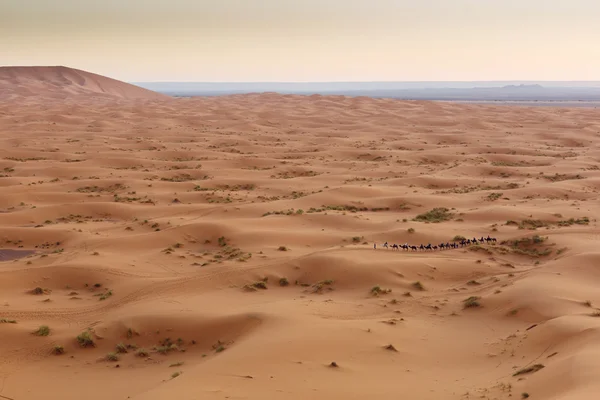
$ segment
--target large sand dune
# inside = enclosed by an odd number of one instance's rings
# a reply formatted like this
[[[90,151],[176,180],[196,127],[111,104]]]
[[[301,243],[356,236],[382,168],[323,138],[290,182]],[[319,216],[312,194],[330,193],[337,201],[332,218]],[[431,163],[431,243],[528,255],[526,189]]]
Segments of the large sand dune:
[[[61,66],[49,67],[0,67],[0,100],[12,100],[33,98],[50,98],[68,100],[78,95],[125,99],[165,99],[167,96],[133,85],[89,72]]]
[[[432,399],[595,399],[600,391],[600,323],[598,193],[600,186],[600,115],[597,110],[476,106],[361,98],[258,94],[223,97],[134,102],[95,97],[40,102],[36,107],[13,101],[0,102],[0,395],[17,400],[48,398],[73,399]],[[497,236],[498,243],[436,252],[399,252],[373,247],[373,243],[438,243],[459,236]],[[414,217],[438,207],[448,208],[448,219],[440,222],[417,221]]]

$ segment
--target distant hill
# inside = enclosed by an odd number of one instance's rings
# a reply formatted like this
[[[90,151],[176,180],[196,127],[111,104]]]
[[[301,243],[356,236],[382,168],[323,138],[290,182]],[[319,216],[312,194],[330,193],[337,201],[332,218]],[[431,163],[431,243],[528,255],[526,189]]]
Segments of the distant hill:
[[[151,100],[168,98],[168,96],[127,83],[92,73],[62,66],[46,66],[24,67],[0,67],[0,100],[13,99],[25,97],[37,97],[63,99],[73,97],[88,96],[122,99],[138,99]]]
[[[524,101],[541,102],[545,101],[580,102],[600,102],[600,82],[594,81],[470,81],[466,82],[212,82],[138,82],[137,85],[175,97],[214,96],[237,94],[273,92],[284,94],[365,96],[379,98],[391,98],[407,100],[434,100],[479,102],[484,101]]]

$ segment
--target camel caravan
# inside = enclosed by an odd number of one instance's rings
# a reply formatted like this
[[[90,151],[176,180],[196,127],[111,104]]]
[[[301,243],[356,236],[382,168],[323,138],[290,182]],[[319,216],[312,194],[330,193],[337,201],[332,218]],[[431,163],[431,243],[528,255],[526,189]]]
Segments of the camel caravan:
[[[497,242],[497,238],[493,238],[488,235],[485,239],[483,236],[479,239],[475,238],[469,239],[461,239],[460,241],[456,241],[444,243],[440,243],[439,245],[433,245],[430,243],[426,245],[420,243],[420,246],[412,245],[406,243],[401,245],[395,244],[388,244],[388,242],[385,242],[382,247],[387,249],[398,250],[402,249],[405,251],[430,251],[450,249],[455,249],[465,247],[473,244],[477,245],[478,244],[493,243]],[[377,249],[377,245],[378,244],[374,243],[374,249]]]

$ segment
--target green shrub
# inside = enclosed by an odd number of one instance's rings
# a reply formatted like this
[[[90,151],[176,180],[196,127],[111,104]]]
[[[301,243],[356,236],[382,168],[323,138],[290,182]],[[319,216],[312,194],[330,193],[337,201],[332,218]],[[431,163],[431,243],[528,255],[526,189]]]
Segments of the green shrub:
[[[451,210],[441,207],[443,208],[435,208],[425,213],[417,215],[413,220],[424,222],[428,222],[437,223],[450,220],[455,215],[449,211]]]
[[[77,336],[77,340],[81,347],[94,347],[95,345],[94,341],[89,331],[85,331],[83,332]]]
[[[50,333],[50,329],[48,326],[44,325],[42,325],[33,333],[37,336],[48,336]]]

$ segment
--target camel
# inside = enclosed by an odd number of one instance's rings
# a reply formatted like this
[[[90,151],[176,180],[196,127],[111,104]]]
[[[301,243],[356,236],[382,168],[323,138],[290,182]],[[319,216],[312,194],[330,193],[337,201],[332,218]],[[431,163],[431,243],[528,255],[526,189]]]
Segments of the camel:
[[[497,238],[493,238],[488,235],[487,237],[482,237],[478,239],[474,237],[470,239],[463,239],[458,242],[451,242],[442,243],[435,245],[428,243],[427,245],[421,244],[417,247],[416,245],[411,245],[407,243],[401,244],[390,244],[386,241],[383,245],[384,248],[388,249],[391,247],[392,250],[400,250],[401,248],[405,251],[432,251],[448,249],[455,249],[460,248],[474,244],[493,243],[497,242]],[[377,249],[377,246],[374,242],[374,249]]]

